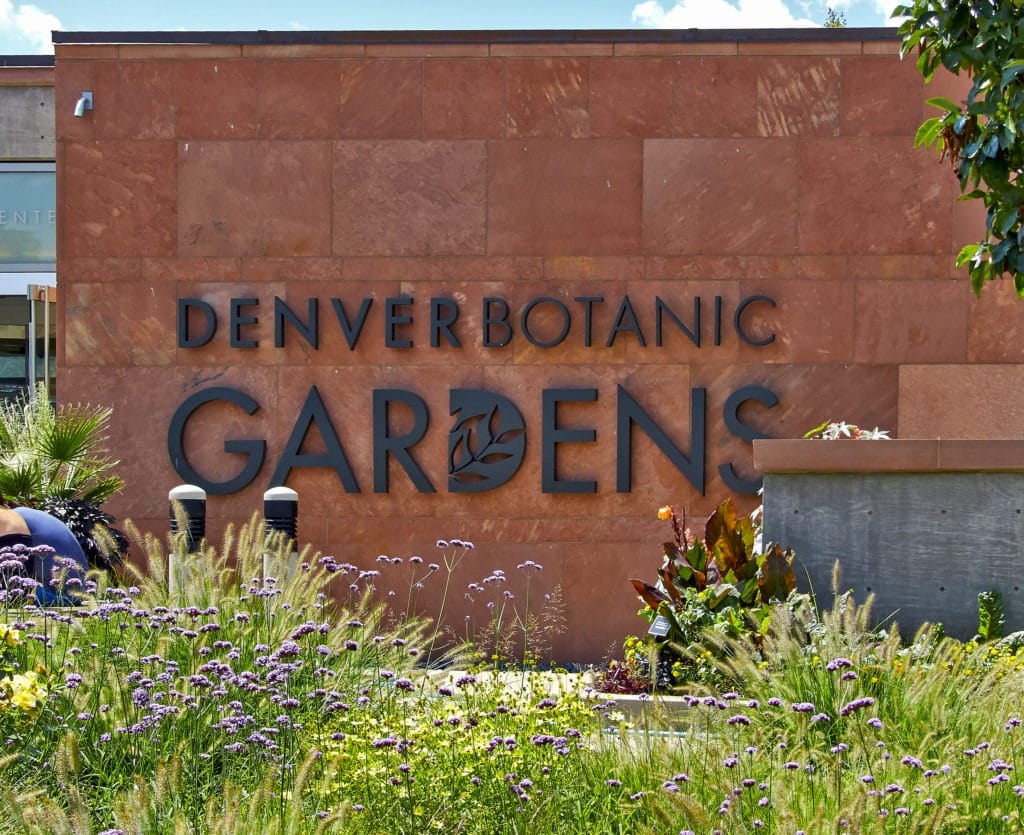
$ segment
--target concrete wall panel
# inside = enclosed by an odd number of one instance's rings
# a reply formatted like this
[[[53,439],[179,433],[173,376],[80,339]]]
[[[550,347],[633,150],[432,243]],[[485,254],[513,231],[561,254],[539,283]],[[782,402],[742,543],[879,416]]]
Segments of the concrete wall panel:
[[[764,515],[766,541],[783,543],[795,551],[798,589],[815,592],[820,608],[829,609],[833,600],[833,570],[839,567],[839,594],[852,590],[855,601],[862,605],[873,595],[872,620],[880,625],[898,624],[903,635],[909,638],[924,623],[941,623],[949,635],[968,641],[978,630],[978,593],[999,590],[1006,604],[1006,632],[1024,630],[1024,587],[1019,570],[1024,554],[1024,473],[931,472],[927,473],[769,473],[766,477]]]
[[[54,115],[54,91],[52,87],[33,86],[19,87],[0,86],[0,159],[16,161],[52,161],[55,156]]]

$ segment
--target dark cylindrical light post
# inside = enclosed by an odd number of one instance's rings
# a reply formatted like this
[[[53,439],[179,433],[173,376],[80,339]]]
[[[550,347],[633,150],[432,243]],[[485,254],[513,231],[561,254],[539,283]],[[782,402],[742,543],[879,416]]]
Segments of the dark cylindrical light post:
[[[264,493],[264,507],[265,529],[266,533],[281,532],[287,537],[293,540],[296,538],[297,522],[298,495],[296,491],[286,487],[280,486],[271,488]]]
[[[200,543],[205,539],[206,523],[206,492],[198,486],[182,483],[169,491],[169,512],[170,530],[172,535],[182,533],[174,503],[180,504],[185,516],[185,556],[180,555],[173,547],[168,555],[168,590],[172,595],[182,588],[188,588],[193,577],[193,568],[187,555],[195,554],[199,549]]]
[[[172,534],[181,532],[179,528],[179,521],[175,511],[174,502],[180,503],[187,518],[186,532],[186,547],[188,553],[194,553],[198,548],[200,542],[205,538],[206,520],[206,491],[196,485],[183,484],[177,486],[169,491],[169,510],[170,530]]]
[[[294,549],[296,540],[297,528],[298,496],[296,491],[286,487],[280,486],[271,488],[264,493],[264,507],[265,533],[268,537],[274,533],[282,533]],[[273,566],[273,557],[267,549],[264,553],[264,577],[273,576],[280,582],[284,583],[293,576],[297,567],[297,556],[293,549],[289,554],[284,565]]]

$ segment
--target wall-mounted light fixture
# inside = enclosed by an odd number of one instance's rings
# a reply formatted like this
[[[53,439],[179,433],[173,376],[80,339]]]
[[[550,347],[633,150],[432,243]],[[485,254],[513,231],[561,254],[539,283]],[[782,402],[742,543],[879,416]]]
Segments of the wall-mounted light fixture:
[[[84,116],[86,111],[91,111],[93,108],[93,93],[90,91],[83,91],[75,106],[74,112],[74,116],[80,118]]]

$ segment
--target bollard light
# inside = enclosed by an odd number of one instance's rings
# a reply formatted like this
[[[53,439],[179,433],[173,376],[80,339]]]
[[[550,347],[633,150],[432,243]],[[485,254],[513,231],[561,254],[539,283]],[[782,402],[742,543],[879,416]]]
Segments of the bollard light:
[[[205,537],[206,517],[206,492],[196,485],[183,484],[169,490],[169,518],[171,535],[181,533],[178,516],[175,510],[175,503],[180,504],[186,518],[185,527],[185,555],[180,555],[173,548],[168,555],[168,591],[172,594],[189,587],[194,576],[195,568],[189,555],[195,554]]]
[[[186,549],[188,553],[194,553],[205,536],[206,522],[206,491],[196,485],[183,484],[175,487],[169,491],[169,510],[170,530],[172,534],[180,532],[178,519],[175,512],[174,503],[180,503],[187,518],[186,535]]]
[[[264,507],[265,533],[282,532],[290,539],[295,540],[297,531],[297,518],[298,496],[296,491],[286,487],[281,486],[271,488],[264,493]]]
[[[282,533],[294,549],[296,540],[297,524],[298,495],[296,491],[286,487],[280,486],[271,488],[264,493],[264,505],[265,535],[269,536],[274,533]],[[293,549],[288,555],[284,565],[273,565],[274,561],[269,551],[265,551],[263,563],[264,577],[273,576],[279,581],[286,582],[293,577],[297,569],[297,555]]]

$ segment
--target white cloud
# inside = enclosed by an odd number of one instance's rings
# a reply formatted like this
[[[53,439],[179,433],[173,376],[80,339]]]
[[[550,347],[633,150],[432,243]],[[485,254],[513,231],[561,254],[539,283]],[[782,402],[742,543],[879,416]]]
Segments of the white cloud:
[[[892,12],[897,3],[893,0],[827,0],[825,5],[830,6],[837,10],[853,11],[857,9],[878,19],[875,25],[894,25],[890,22],[897,19],[892,16]]]
[[[659,28],[756,28],[809,27],[820,26],[820,22],[795,16],[782,0],[740,0],[735,4],[726,0],[676,0],[675,5],[666,10],[658,0],[646,0],[633,7],[632,20],[644,26]]]
[[[11,0],[0,0],[0,29],[5,35],[14,36],[17,40],[25,42],[32,51],[39,53],[51,53],[53,50],[51,38],[51,30],[61,29],[62,25],[57,17],[31,4],[23,4],[15,6]]]
[[[884,25],[891,26],[898,26],[901,22],[908,18],[894,16],[894,4],[885,0],[875,0],[873,7],[879,16],[885,21]]]

